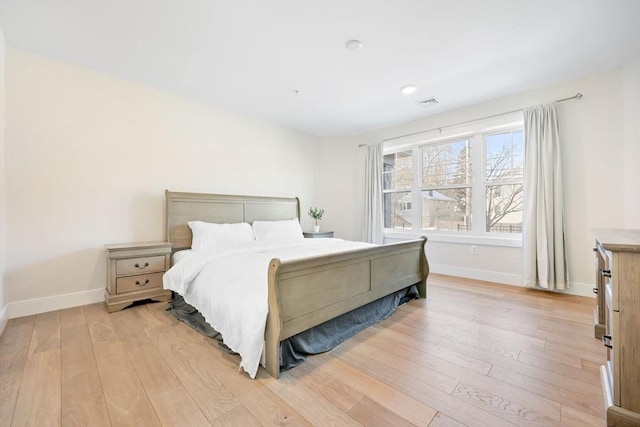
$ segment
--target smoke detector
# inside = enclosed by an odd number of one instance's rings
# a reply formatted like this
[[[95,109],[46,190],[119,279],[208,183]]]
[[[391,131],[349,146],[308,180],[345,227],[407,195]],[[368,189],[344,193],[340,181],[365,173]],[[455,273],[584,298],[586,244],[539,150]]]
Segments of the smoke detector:
[[[350,51],[355,51],[359,50],[362,46],[362,42],[360,40],[354,39],[346,42],[345,45],[346,49]]]

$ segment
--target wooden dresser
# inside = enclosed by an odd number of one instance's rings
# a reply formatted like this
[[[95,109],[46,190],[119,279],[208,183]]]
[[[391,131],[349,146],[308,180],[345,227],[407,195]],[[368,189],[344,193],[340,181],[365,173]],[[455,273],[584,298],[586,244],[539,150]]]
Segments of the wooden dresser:
[[[601,373],[607,414],[607,426],[640,426],[640,230],[600,229],[594,231],[596,239],[596,289],[598,301],[595,316],[595,334],[602,339],[607,351],[607,364],[601,367]]]
[[[167,242],[149,242],[145,243],[138,243],[109,245],[105,246],[107,257],[107,281],[106,306],[108,313],[120,310],[139,300],[150,299],[157,301],[168,301],[171,297],[171,291],[163,289],[162,275],[169,269],[172,244]]]

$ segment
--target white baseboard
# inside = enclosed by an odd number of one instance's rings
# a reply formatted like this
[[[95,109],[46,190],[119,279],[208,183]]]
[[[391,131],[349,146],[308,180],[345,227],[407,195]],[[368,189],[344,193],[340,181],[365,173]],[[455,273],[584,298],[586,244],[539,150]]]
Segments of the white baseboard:
[[[465,278],[487,281],[515,286],[522,286],[523,280],[521,275],[484,270],[474,269],[463,267],[429,263],[430,271],[434,273]]]
[[[0,335],[2,334],[9,319],[8,309],[6,305],[0,310]]]
[[[523,287],[523,278],[521,275],[498,272],[446,265],[429,263],[430,271],[434,273],[478,280],[487,281],[521,287]],[[564,291],[557,291],[563,293],[594,298],[593,288],[593,284],[578,282],[570,282],[570,288]]]
[[[595,293],[594,295],[593,289],[596,285],[588,283],[571,281],[569,290],[564,291],[560,291],[560,292],[569,294],[582,296],[595,298]]]
[[[79,306],[91,304],[105,301],[105,288],[96,289],[46,297],[28,300],[14,302],[7,304],[8,317],[13,318],[22,317],[37,314]]]

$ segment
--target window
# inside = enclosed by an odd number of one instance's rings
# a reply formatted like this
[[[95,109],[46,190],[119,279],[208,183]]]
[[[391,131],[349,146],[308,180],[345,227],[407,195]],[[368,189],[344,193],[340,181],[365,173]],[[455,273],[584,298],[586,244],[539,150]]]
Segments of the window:
[[[467,139],[428,145],[420,148],[422,164],[422,188],[420,189],[422,198],[422,229],[465,231],[471,228],[471,192],[472,186],[471,140]]]
[[[384,209],[384,228],[408,229],[412,229],[412,200],[411,191],[413,184],[413,169],[412,150],[393,153],[384,156],[383,173]]]
[[[384,223],[387,231],[400,229],[417,231],[434,230],[446,233],[465,233],[473,235],[522,233],[523,201],[524,139],[522,130],[519,126],[507,130],[470,133],[463,137],[420,143],[396,151],[386,150],[384,157]]]
[[[485,230],[489,232],[510,233],[521,233],[522,229],[523,209],[523,187],[524,151],[523,130],[485,135],[485,178],[486,210],[485,214],[486,224]]]

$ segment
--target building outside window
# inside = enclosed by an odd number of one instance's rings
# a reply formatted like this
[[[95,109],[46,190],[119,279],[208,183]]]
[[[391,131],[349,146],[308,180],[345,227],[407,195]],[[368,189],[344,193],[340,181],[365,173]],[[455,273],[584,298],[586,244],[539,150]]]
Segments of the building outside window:
[[[385,214],[384,224],[385,228],[406,229],[412,229],[412,198],[413,176],[413,159],[412,150],[407,151],[402,151],[390,154],[384,156],[383,165],[384,216]]]

